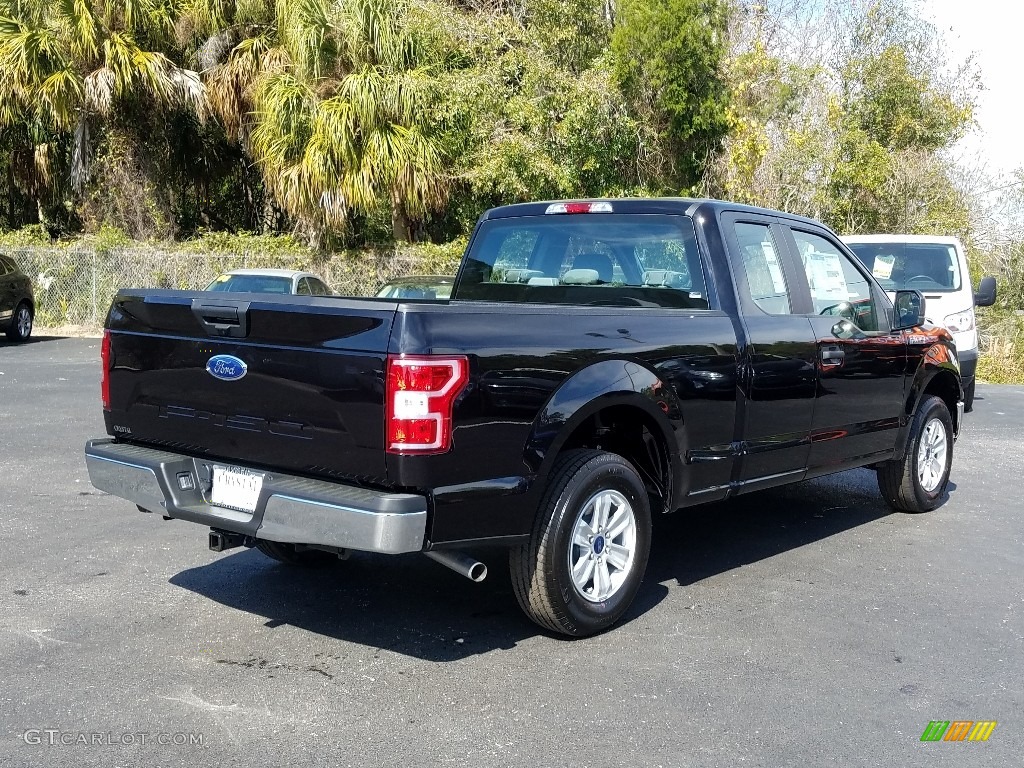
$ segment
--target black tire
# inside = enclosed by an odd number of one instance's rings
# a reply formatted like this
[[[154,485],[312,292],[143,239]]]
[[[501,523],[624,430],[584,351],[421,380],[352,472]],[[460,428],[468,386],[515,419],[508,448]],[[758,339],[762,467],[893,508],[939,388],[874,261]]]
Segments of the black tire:
[[[272,559],[286,564],[305,567],[321,567],[337,562],[339,558],[335,554],[321,550],[311,549],[297,550],[295,544],[275,542],[259,539],[256,542],[255,548]]]
[[[636,596],[646,568],[651,539],[651,521],[650,504],[643,482],[631,464],[619,455],[595,450],[573,450],[559,457],[553,467],[538,512],[530,540],[510,551],[510,571],[517,600],[528,617],[541,626],[554,632],[577,637],[588,636],[609,628],[621,618]],[[603,565],[618,583],[608,597],[600,602],[585,598],[573,580],[569,562],[574,552],[584,553],[573,548],[573,533],[592,501],[602,492],[617,494],[628,503],[634,520],[629,536],[633,538],[632,557],[623,569]],[[614,535],[609,534],[599,546],[595,541],[593,551],[601,562],[600,554],[606,547],[605,560],[611,560]],[[620,503],[607,519],[610,525],[625,508]],[[595,565],[592,591],[598,590]]]
[[[965,391],[964,396],[964,409],[965,413],[973,411],[973,404],[975,397],[975,388],[976,380],[972,379]]]
[[[11,318],[10,324],[6,331],[8,339],[15,342],[24,342],[30,337],[33,323],[33,315],[29,303],[22,301],[16,308]]]
[[[925,396],[920,403],[913,419],[908,445],[903,459],[884,462],[878,468],[877,472],[879,489],[886,502],[896,510],[917,513],[929,511],[937,507],[948,485],[953,453],[953,427],[948,408],[943,400],[935,396]],[[919,468],[921,445],[926,430],[933,421],[937,421],[944,431],[945,457],[941,475],[936,485],[928,491],[921,482]]]

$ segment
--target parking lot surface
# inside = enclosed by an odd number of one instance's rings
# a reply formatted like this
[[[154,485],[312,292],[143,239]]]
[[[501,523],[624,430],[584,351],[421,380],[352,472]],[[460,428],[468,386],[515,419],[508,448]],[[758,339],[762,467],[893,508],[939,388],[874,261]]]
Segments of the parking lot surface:
[[[891,514],[878,495],[873,472],[861,470],[709,505],[658,520],[647,579],[623,626],[597,637],[576,642],[548,635],[524,619],[516,604],[501,552],[481,553],[491,576],[477,585],[420,556],[358,556],[325,570],[303,571],[274,563],[255,551],[209,552],[203,527],[139,512],[129,503],[91,489],[81,453],[84,441],[103,434],[99,395],[98,339],[40,339],[19,347],[0,342],[0,766],[476,766],[1019,766],[1024,744],[1024,509],[1019,487],[1024,471],[1024,388],[979,385],[977,404],[956,447],[949,499],[928,515]],[[921,734],[931,721],[999,721],[987,743],[920,742]]]

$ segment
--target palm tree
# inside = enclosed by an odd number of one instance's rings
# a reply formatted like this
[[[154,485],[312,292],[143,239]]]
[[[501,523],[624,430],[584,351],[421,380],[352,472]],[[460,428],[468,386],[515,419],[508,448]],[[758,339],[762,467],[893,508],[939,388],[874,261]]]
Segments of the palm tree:
[[[273,5],[258,0],[230,9],[218,0],[193,0],[188,10],[197,31],[208,35],[199,52],[216,60],[203,71],[210,103],[229,133],[244,145],[261,167],[267,187],[281,205],[314,240],[345,225],[353,212],[371,214],[390,209],[395,239],[411,240],[413,222],[443,205],[448,183],[439,133],[432,118],[443,57],[415,22],[410,0],[279,0]]]
[[[88,179],[91,148],[90,122],[106,120],[122,99],[145,99],[158,108],[187,107],[203,119],[207,112],[205,89],[197,72],[177,66],[163,51],[171,50],[180,0],[0,0],[0,127],[9,128],[19,124],[30,124],[38,143],[71,136],[70,183],[79,192]]]

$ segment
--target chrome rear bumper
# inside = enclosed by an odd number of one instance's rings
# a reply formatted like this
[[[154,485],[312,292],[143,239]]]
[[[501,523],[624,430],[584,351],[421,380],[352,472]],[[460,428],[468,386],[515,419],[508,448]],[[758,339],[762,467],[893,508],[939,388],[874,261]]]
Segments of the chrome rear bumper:
[[[212,504],[208,499],[213,465],[229,464],[104,439],[88,440],[84,450],[91,483],[98,489],[130,501],[148,511],[270,541],[307,544],[393,554],[423,551],[427,518],[427,498],[414,494],[390,493],[265,471],[263,485],[255,510],[251,513]]]

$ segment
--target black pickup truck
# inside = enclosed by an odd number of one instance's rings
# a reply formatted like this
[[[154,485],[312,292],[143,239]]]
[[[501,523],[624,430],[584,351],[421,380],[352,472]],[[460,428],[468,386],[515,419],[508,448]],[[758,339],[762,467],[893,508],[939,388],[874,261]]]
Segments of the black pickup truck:
[[[92,484],[147,511],[208,526],[212,550],[251,545],[285,563],[312,564],[357,550],[382,553],[421,552],[477,581],[487,569],[470,554],[484,545],[506,545],[517,599],[531,619],[555,632],[583,636],[608,628],[626,611],[643,578],[652,536],[652,515],[856,467],[875,467],[884,500],[897,509],[920,512],[936,507],[945,492],[964,403],[955,346],[947,330],[924,325],[924,300],[917,291],[900,291],[893,302],[832,231],[812,220],[718,200],[628,199],[522,204],[493,209],[481,217],[461,263],[450,302],[141,290],[121,290],[109,311],[102,346],[102,398],[108,438],[90,440],[85,451]]]

